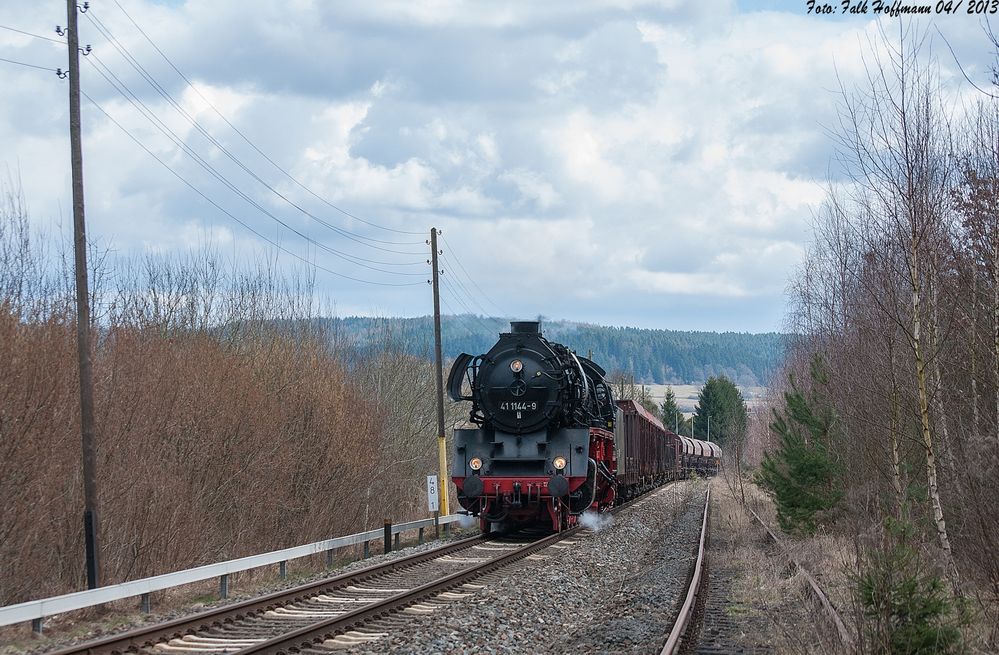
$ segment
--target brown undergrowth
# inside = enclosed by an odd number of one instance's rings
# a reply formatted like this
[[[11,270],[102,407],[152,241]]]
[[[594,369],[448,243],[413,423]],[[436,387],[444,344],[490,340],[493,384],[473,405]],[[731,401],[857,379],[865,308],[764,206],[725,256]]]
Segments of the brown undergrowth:
[[[151,256],[122,260],[92,252],[94,381],[95,385],[102,582],[110,584],[374,528],[386,517],[399,521],[426,515],[423,474],[435,470],[434,419],[429,362],[400,353],[386,334],[383,351],[360,362],[344,339],[323,329],[314,287],[307,274],[285,277],[267,260],[246,266],[226,260],[209,247],[179,258]],[[73,292],[65,256],[50,253],[29,227],[20,196],[9,193],[0,205],[0,558],[0,605],[80,590],[84,581],[80,421]]]

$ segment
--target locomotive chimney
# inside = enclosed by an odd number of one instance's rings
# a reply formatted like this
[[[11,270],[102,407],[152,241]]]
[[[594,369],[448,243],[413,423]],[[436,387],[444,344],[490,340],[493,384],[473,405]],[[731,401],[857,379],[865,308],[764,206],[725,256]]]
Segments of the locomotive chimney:
[[[516,334],[540,334],[540,321],[511,321],[511,333]]]

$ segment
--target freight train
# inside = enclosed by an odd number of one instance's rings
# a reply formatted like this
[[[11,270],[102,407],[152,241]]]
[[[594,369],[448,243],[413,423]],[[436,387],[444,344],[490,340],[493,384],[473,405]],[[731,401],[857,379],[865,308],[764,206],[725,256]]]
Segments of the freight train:
[[[675,435],[635,400],[615,400],[604,370],[598,364],[543,336],[538,321],[515,321],[487,353],[476,356],[462,354],[454,361],[447,383],[448,396],[455,402],[471,402],[469,418],[472,427],[455,429],[452,474],[459,502],[466,511],[478,517],[484,533],[497,526],[548,525],[555,531],[574,526],[585,511],[600,512],[664,483],[693,473],[709,476],[719,469],[722,453],[716,444]]]

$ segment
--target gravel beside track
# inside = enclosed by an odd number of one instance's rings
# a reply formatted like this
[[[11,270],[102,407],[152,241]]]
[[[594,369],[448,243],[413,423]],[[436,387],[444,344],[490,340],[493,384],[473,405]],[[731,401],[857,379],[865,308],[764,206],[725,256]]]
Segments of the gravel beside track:
[[[570,653],[659,653],[685,589],[699,533],[705,483],[689,480],[668,486],[614,517],[600,516],[598,530],[586,530],[516,565],[482,578],[461,598],[432,602],[426,615],[409,615],[404,626],[390,616],[384,625],[364,629],[375,639],[346,649],[351,653],[402,653],[425,652],[454,653],[514,653],[537,652]]]

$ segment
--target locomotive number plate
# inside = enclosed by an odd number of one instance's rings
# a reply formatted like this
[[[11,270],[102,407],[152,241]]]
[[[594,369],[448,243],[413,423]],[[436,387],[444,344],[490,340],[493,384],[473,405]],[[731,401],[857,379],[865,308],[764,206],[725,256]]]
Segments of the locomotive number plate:
[[[499,408],[505,411],[537,411],[537,402],[501,402]]]

